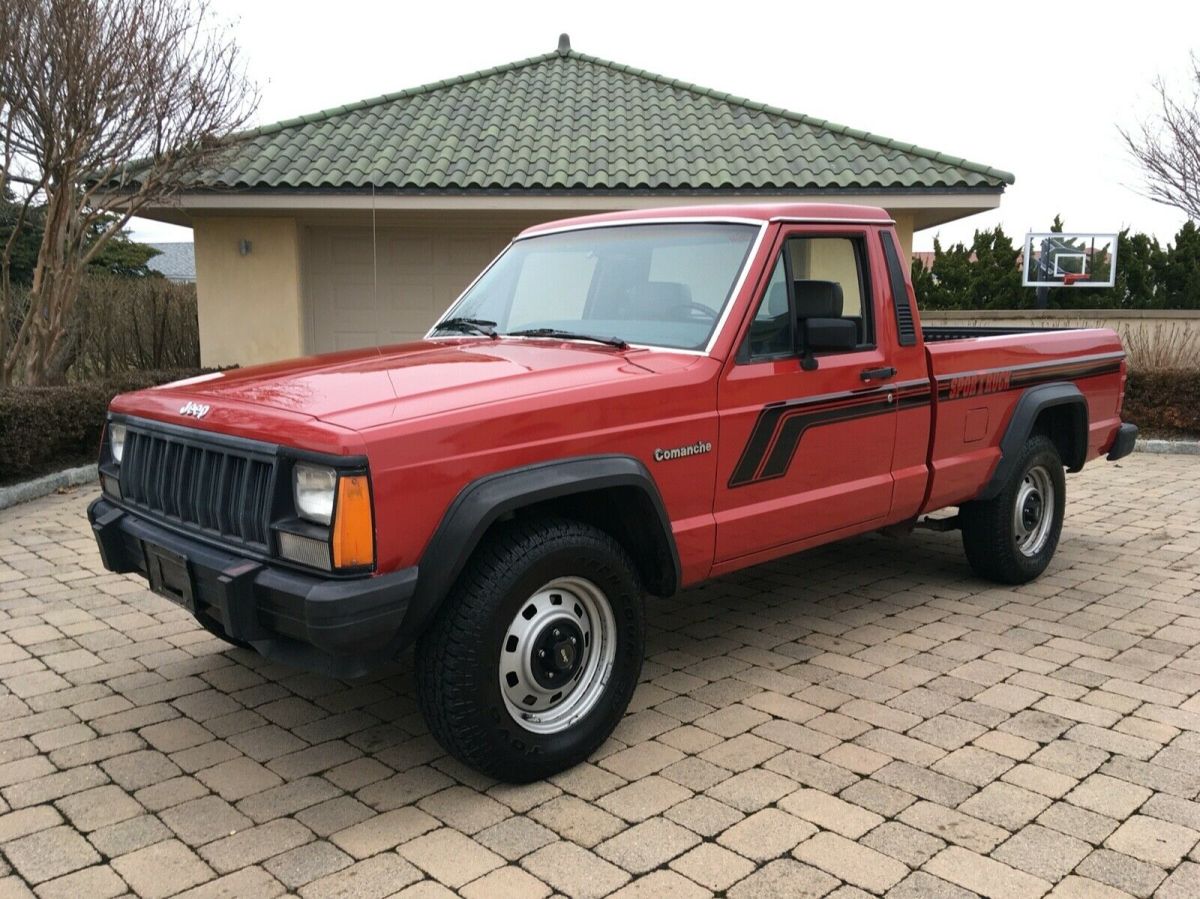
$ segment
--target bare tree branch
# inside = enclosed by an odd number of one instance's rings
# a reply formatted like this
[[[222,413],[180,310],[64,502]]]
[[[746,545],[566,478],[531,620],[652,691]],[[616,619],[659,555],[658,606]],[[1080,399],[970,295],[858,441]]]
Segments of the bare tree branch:
[[[257,93],[245,76],[241,54],[226,25],[214,19],[206,0],[3,0],[0,4],[0,137],[3,160],[0,191],[18,201],[26,211],[36,206],[43,225],[28,307],[15,336],[6,329],[13,312],[5,255],[0,262],[0,384],[11,382],[18,373],[26,383],[42,383],[58,374],[56,360],[66,359],[71,317],[85,266],[146,205],[165,203],[231,148],[230,136],[246,124],[257,102]],[[28,215],[20,215],[18,230],[28,224]],[[24,188],[19,198],[11,188],[16,183]]]
[[[1191,60],[1192,84],[1190,97],[1177,97],[1161,77],[1154,83],[1159,108],[1153,116],[1132,130],[1119,129],[1130,153],[1142,168],[1145,179],[1144,193],[1149,199],[1183,210],[1191,219],[1200,219],[1200,57],[1193,55]]]

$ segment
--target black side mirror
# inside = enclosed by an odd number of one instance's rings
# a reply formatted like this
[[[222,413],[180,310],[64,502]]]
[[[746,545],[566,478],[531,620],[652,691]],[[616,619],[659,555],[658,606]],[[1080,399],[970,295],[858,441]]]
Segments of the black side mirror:
[[[812,354],[818,351],[837,351],[854,349],[858,343],[858,331],[854,321],[843,318],[807,318],[798,320],[797,332],[802,338],[802,346],[799,348],[802,354],[802,367],[806,370],[814,370],[817,366],[817,361]]]

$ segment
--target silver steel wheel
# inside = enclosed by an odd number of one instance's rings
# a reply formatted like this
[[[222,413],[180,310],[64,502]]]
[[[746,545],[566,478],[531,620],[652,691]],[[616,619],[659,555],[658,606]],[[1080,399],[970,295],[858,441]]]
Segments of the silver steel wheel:
[[[608,597],[597,585],[582,577],[559,577],[542,587],[523,603],[506,632],[500,654],[499,673],[500,688],[508,712],[521,727],[534,733],[549,734],[565,731],[594,707],[606,689],[616,656],[616,623]]]
[[[1038,465],[1027,472],[1018,488],[1013,509],[1013,525],[1014,537],[1018,550],[1027,557],[1033,557],[1039,554],[1045,546],[1053,526],[1055,511],[1054,485],[1049,471],[1043,466]]]

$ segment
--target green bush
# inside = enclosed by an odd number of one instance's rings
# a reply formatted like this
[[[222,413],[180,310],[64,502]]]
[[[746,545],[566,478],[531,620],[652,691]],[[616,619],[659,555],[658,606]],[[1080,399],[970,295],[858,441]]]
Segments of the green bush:
[[[130,372],[102,381],[46,387],[12,387],[0,389],[0,484],[25,480],[75,465],[85,464],[97,458],[102,430],[109,401],[118,394],[200,374],[204,369]]]
[[[1200,370],[1181,371],[1157,371],[1131,372],[1127,383],[1125,401],[1122,417],[1138,426],[1144,436],[1200,438]]]

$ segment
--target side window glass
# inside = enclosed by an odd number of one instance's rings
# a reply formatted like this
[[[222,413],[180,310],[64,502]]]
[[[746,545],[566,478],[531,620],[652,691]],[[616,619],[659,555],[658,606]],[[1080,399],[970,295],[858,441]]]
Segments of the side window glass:
[[[793,277],[797,284],[797,303],[804,304],[805,282],[813,282],[809,286],[814,294],[828,295],[830,282],[837,285],[842,299],[840,317],[854,321],[858,331],[858,343],[859,347],[873,345],[874,332],[869,299],[864,303],[866,292],[861,253],[862,242],[858,239],[849,237],[790,238],[787,243]]]
[[[775,266],[766,290],[751,325],[747,340],[746,354],[751,360],[791,355],[794,351],[792,320],[790,312],[784,260],[782,253]]]

